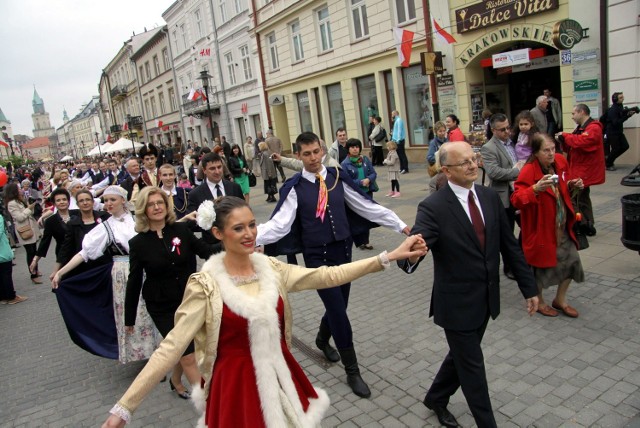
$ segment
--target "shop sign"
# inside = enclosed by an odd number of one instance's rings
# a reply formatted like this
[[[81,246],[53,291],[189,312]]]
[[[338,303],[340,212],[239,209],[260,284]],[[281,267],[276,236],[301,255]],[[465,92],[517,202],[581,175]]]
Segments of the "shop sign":
[[[444,71],[442,56],[442,52],[438,51],[433,52],[425,52],[421,53],[422,75],[442,74]]]
[[[484,91],[484,84],[482,83],[471,83],[469,86],[470,94],[482,94]]]
[[[589,80],[574,81],[574,91],[589,91],[593,90],[598,89],[598,79],[587,79]]]
[[[595,49],[591,49],[583,51],[574,51],[572,54],[572,59],[574,63],[581,62],[590,61],[594,61],[598,59],[598,49],[593,48]]]
[[[575,95],[575,99],[577,103],[582,103],[588,101],[593,101],[598,100],[600,96],[600,92],[598,91],[590,91],[588,92],[584,92],[576,93]]]
[[[506,67],[528,63],[530,61],[529,54],[529,48],[525,49],[521,49],[492,55],[493,68],[499,68]]]
[[[512,71],[514,73],[528,71],[538,69],[542,69],[547,68],[554,67],[559,65],[559,58],[555,55],[532,59],[529,63],[522,65],[513,66]]]
[[[528,24],[523,23],[504,27],[494,30],[469,44],[461,53],[458,58],[462,65],[465,66],[486,50],[490,49],[499,44],[517,41],[527,41],[538,42],[543,44],[552,45],[553,29],[544,25]]]
[[[284,96],[282,95],[271,95],[270,97],[269,95],[268,101],[269,105],[276,106],[284,104]]]
[[[486,0],[470,6],[455,10],[457,30],[459,34],[475,30],[497,25],[559,8],[559,0]]]
[[[454,82],[453,75],[443,75],[437,77],[437,86],[440,87],[453,86]]]
[[[572,62],[572,51],[570,50],[562,50],[560,53],[561,60],[561,64],[564,65],[570,65]]]
[[[585,37],[583,28],[581,26],[576,20],[566,19],[555,23],[553,30],[553,42],[556,47],[561,50],[564,49],[570,49]]]

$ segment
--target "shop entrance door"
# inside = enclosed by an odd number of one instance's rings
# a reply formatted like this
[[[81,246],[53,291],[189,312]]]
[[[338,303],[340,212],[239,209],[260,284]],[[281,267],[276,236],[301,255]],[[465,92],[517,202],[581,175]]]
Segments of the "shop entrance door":
[[[554,98],[561,99],[560,67],[552,67],[514,73],[509,75],[509,81],[510,97],[512,109],[510,117],[513,118],[522,110],[531,110],[536,104],[536,98],[543,94],[543,89],[550,89]]]
[[[510,92],[509,85],[505,84],[501,84],[497,85],[489,85],[485,86],[485,104],[486,108],[490,109],[492,113],[503,113],[509,115],[511,102],[510,101]]]

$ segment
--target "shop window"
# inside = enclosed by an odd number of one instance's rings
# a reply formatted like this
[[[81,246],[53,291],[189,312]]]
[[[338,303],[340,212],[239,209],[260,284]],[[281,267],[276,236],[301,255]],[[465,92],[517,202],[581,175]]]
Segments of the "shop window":
[[[340,82],[326,87],[332,131],[332,135],[334,135],[338,128],[345,128],[345,117],[342,94]]]
[[[350,0],[351,4],[351,15],[354,34],[356,40],[369,36],[368,20],[367,16],[366,3],[364,0]]]
[[[331,25],[328,7],[327,6],[317,11],[318,29],[320,41],[320,47],[322,52],[324,52],[333,49],[333,45],[331,31]]]
[[[367,134],[370,115],[378,116],[378,102],[376,92],[375,77],[372,75],[356,79],[357,93],[358,93],[360,128],[362,137],[361,140],[364,145],[368,145],[368,136]]]
[[[390,121],[391,118],[390,115],[392,111],[396,110],[395,95],[394,85],[393,80],[393,76],[391,71],[387,71],[384,73],[385,81],[385,85],[387,105],[387,110],[390,117],[382,118],[383,122]],[[391,129],[391,123],[389,122],[385,125],[385,129]]]
[[[403,75],[406,105],[407,112],[400,111],[400,116],[405,118],[407,136],[410,140],[412,146],[423,146],[429,144],[429,132],[433,124],[432,120],[431,103],[429,96],[429,91],[428,76],[422,75],[421,66],[417,65],[402,69]]]
[[[296,94],[298,109],[300,124],[300,132],[313,132],[313,128],[311,115],[309,98],[308,93],[306,91]]]
[[[320,102],[319,88],[313,88],[315,101],[316,105],[316,109],[318,117],[318,126],[319,128],[316,133],[320,136],[320,138],[326,141],[324,134],[324,128],[322,116],[322,111],[321,107]]]
[[[236,120],[236,124],[240,137],[239,141],[242,143],[238,144],[242,153],[244,154],[244,143],[246,140],[247,132],[246,134],[245,122],[244,117],[239,117],[234,120]],[[251,165],[247,166],[251,168]]]
[[[402,24],[416,19],[416,15],[415,4],[414,0],[395,0],[396,13],[398,24]]]

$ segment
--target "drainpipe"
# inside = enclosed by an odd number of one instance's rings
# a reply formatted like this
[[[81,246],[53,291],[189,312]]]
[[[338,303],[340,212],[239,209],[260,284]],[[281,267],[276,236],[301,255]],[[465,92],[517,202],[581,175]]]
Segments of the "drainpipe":
[[[430,13],[429,0],[422,0],[423,6],[423,17],[425,25],[426,42],[427,52],[433,52],[433,41],[431,24]],[[434,123],[440,119],[439,114],[439,105],[435,74],[429,74],[429,85],[431,94]]]
[[[266,104],[267,125],[267,129],[272,128],[272,124],[270,110],[268,103],[268,94],[266,88],[266,79],[264,63],[262,52],[261,41],[260,35],[256,33],[256,41],[258,53],[259,65],[261,77],[262,85],[263,96]],[[252,11],[253,19],[253,28],[255,29],[257,26],[257,18],[255,0],[251,0]]]
[[[215,20],[213,1],[209,0],[211,11],[212,22],[213,26],[214,42],[214,51],[216,55],[216,59],[218,71],[220,79],[221,88],[224,108],[225,114],[225,119],[227,127],[227,132],[229,135],[229,139],[232,144],[233,140],[233,135],[231,123],[229,116],[224,79],[220,62],[220,54],[219,50],[217,28]],[[213,123],[210,123],[212,134],[213,136]],[[222,105],[221,110],[222,112]]]
[[[173,78],[174,84],[173,86],[174,90],[174,97],[177,97],[176,102],[179,108],[179,116],[180,127],[182,138],[181,147],[186,154],[186,130],[184,126],[184,110],[182,102],[182,98],[180,94],[180,88],[176,85],[178,85],[178,81],[173,61],[173,55],[170,37],[169,32],[167,26],[163,26],[165,27],[160,31],[166,34],[169,51],[170,66],[172,71]],[[177,87],[178,91],[175,90]]]

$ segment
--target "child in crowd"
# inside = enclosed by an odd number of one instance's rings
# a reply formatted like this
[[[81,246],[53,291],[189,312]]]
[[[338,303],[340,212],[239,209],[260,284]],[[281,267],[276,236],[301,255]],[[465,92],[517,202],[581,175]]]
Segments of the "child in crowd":
[[[179,178],[178,187],[184,188],[186,189],[190,189],[193,187],[192,186],[188,178],[186,173],[182,173]]]
[[[515,152],[517,161],[526,161],[530,156],[532,151],[530,143],[531,138],[538,130],[535,124],[535,120],[529,110],[522,111],[516,116],[512,130],[513,140],[515,143]]]
[[[385,196],[389,196],[393,198],[401,197],[399,182],[398,181],[398,177],[400,169],[400,165],[399,158],[396,151],[397,147],[396,143],[390,140],[387,144],[388,154],[386,158],[383,162],[383,164],[388,166],[388,178],[391,183],[391,191]]]

